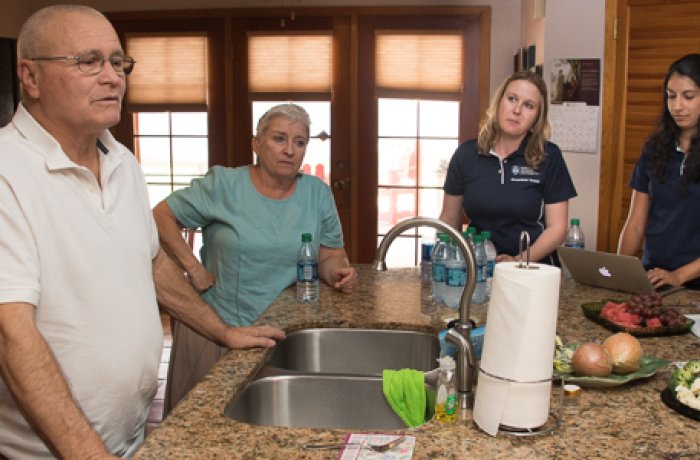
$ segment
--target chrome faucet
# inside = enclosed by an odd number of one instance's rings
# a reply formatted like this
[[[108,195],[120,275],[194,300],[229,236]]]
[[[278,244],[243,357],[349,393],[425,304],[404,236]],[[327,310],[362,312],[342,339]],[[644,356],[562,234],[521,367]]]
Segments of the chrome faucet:
[[[476,361],[470,337],[472,325],[469,318],[472,295],[476,285],[476,263],[474,254],[470,244],[466,242],[460,233],[444,221],[438,219],[425,217],[416,217],[401,221],[389,230],[378,247],[373,265],[374,270],[387,271],[385,259],[389,246],[398,235],[411,228],[420,227],[432,227],[449,235],[457,244],[465,256],[467,267],[467,282],[459,304],[459,319],[456,325],[447,332],[446,339],[455,345],[458,351],[456,367],[457,381],[457,387],[460,397],[460,409],[472,409],[474,400],[474,393],[473,388],[476,377]]]

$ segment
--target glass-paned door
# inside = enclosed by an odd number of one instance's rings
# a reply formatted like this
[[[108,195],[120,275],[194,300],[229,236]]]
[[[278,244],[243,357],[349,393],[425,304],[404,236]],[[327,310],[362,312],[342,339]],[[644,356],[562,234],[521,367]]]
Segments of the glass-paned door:
[[[208,131],[208,112],[136,112],[134,116],[134,150],[144,172],[151,206],[155,206],[175,190],[188,186],[194,178],[205,176],[209,166]],[[201,234],[198,230],[194,235],[193,246],[195,254],[199,254],[201,243]]]
[[[397,99],[379,98],[378,105],[378,194],[377,238],[379,243],[388,230],[400,221],[412,217],[439,217],[442,205],[442,190],[449,161],[458,145],[459,125],[459,102],[415,99]],[[435,239],[434,230],[427,228],[410,229],[397,238],[387,254],[387,265],[394,267],[414,266],[419,263],[421,239]]]

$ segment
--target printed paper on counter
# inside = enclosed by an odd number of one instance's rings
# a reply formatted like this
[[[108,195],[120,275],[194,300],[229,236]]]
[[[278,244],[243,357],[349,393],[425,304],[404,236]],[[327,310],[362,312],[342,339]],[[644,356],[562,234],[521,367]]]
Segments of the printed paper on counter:
[[[372,459],[377,460],[381,459],[388,460],[407,460],[412,458],[415,445],[415,436],[406,436],[402,443],[387,452],[376,452],[365,446],[350,446],[345,448],[339,456],[339,460],[357,460]],[[346,443],[363,443],[374,445],[381,444],[385,444],[395,439],[401,435],[365,434],[351,434],[346,439]]]

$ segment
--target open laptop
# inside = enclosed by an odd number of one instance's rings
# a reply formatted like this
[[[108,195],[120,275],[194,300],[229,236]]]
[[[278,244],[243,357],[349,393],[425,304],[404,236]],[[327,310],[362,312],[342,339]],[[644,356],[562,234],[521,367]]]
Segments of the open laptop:
[[[560,259],[569,271],[576,282],[586,285],[637,294],[655,292],[654,287],[648,279],[646,271],[639,258],[635,257],[568,247],[558,247],[557,251]],[[666,286],[656,291],[665,295],[684,288]]]

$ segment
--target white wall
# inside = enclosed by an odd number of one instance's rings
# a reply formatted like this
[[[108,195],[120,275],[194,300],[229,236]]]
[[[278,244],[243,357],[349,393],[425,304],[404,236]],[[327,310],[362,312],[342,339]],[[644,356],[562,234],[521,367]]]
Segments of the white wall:
[[[545,48],[545,27],[546,21],[544,15],[544,10],[545,0],[522,0],[522,7],[521,15],[522,33],[521,32],[522,39],[521,44],[523,47],[533,45],[536,47],[536,54],[535,65],[542,65]],[[537,14],[535,17],[536,9],[536,3],[538,6]]]
[[[552,59],[561,58],[595,58],[601,60],[601,104],[602,102],[602,79],[603,73],[605,14],[605,0],[551,0],[546,2],[544,33],[544,71],[545,81],[548,81],[549,69]],[[602,109],[599,115],[596,153],[584,153],[564,152],[564,156],[578,192],[578,197],[570,201],[569,217],[580,217],[582,229],[586,237],[586,247],[591,250],[596,248],[598,218]]]

